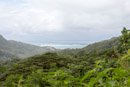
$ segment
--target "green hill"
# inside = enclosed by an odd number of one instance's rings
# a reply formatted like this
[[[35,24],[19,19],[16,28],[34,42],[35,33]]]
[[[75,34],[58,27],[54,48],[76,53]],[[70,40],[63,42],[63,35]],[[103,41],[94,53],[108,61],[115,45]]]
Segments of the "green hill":
[[[42,47],[28,44],[16,41],[11,40],[7,40],[2,36],[0,34],[0,50],[1,52],[0,59],[6,59],[4,60],[9,59],[15,56],[16,57],[20,58],[24,58],[36,55],[37,54],[45,53],[46,52],[51,51],[55,51],[56,49],[52,47]],[[7,55],[4,55],[5,54]]]

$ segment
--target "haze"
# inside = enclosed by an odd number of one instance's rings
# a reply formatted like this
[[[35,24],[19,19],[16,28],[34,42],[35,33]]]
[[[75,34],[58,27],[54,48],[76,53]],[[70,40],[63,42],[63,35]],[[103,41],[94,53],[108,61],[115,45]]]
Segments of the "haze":
[[[120,32],[124,26],[125,27],[130,28],[130,1],[128,0],[0,0],[0,34],[1,34],[8,39],[11,39],[29,43],[36,44],[47,43],[51,42],[58,43],[64,42],[71,43],[88,43],[102,40],[106,39],[120,35]]]

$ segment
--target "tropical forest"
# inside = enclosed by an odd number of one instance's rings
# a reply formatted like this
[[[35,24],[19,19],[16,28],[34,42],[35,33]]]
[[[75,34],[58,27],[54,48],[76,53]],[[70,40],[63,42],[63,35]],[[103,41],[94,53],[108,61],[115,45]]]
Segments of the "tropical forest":
[[[72,49],[56,50],[50,51],[43,53],[30,57],[22,59],[18,59],[14,57],[10,60],[2,61],[1,59],[0,66],[0,87],[130,87],[130,35],[130,31],[126,28],[124,27],[119,37],[115,37],[108,40],[106,40],[92,44],[80,49]]]

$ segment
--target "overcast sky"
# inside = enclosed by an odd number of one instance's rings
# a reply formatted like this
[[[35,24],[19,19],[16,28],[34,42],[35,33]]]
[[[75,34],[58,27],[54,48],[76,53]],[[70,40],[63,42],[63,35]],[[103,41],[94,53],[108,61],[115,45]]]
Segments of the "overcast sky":
[[[130,0],[0,0],[0,34],[1,34],[8,39],[11,39],[25,42],[30,43],[37,44],[49,42],[66,42],[66,41],[74,43],[83,42],[91,42],[98,41],[110,38],[116,36],[120,35],[120,32],[124,26],[128,28],[130,28]]]

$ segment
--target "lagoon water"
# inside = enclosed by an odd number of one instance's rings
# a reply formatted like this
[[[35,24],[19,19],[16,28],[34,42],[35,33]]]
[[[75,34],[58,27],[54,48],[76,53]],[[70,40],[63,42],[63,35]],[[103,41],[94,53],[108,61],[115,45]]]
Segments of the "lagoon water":
[[[69,49],[67,48],[71,49],[82,48],[86,46],[86,44],[56,44],[52,43],[54,44],[50,43],[48,44],[42,44],[39,46],[43,46],[41,47],[46,46],[55,47],[57,49]]]

